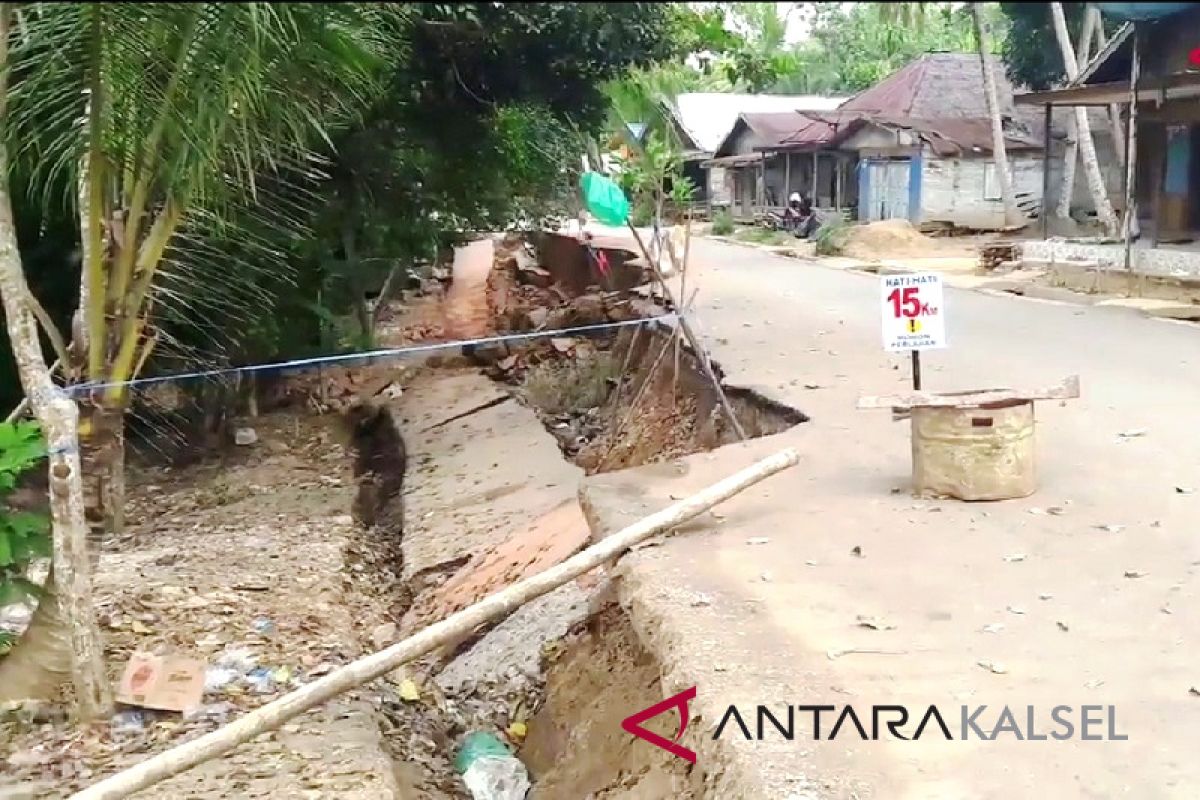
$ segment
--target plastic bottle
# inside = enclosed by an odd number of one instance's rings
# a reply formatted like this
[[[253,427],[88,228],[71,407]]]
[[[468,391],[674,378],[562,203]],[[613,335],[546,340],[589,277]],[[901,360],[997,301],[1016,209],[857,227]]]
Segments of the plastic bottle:
[[[528,773],[523,763],[513,755],[502,741],[490,732],[474,731],[466,736],[455,760],[455,768],[462,776],[474,800],[524,800],[531,786]]]

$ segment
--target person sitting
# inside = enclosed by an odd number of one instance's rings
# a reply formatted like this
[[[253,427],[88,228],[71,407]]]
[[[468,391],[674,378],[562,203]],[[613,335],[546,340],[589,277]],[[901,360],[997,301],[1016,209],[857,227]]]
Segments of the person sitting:
[[[792,231],[797,238],[807,238],[817,229],[817,220],[810,199],[798,192],[793,192],[790,196],[784,215],[785,229]]]

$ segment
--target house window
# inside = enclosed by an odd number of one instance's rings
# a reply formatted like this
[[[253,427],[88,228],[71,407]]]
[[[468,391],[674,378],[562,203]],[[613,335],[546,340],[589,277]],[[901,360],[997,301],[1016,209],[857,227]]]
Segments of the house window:
[[[1002,199],[1001,187],[997,168],[994,161],[987,161],[984,166],[983,199],[991,201]],[[1011,164],[1009,164],[1008,173],[1011,186],[1013,183],[1013,173]]]

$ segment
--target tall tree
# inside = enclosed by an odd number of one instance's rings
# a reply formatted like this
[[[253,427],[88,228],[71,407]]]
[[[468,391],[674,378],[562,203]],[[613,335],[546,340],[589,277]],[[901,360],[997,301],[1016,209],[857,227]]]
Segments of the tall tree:
[[[9,159],[4,137],[0,137],[0,295],[22,386],[49,442],[49,476],[53,544],[52,569],[31,628],[34,636],[0,665],[0,699],[9,700],[43,696],[69,678],[76,715],[88,721],[105,713],[109,700],[99,632],[92,608],[90,566],[87,553],[81,465],[78,450],[78,407],[54,384],[40,345],[33,307],[34,300],[25,279],[18,248],[9,192]],[[0,3],[0,125],[6,134],[9,120],[8,83],[10,73],[9,46],[13,9],[9,3]]]
[[[993,145],[993,159],[1004,205],[1007,224],[1015,226],[1020,225],[1022,220],[1016,201],[1009,170],[1004,131],[995,78],[989,59],[990,39],[987,24],[981,19],[980,4],[971,2],[970,7],[975,29],[984,84],[986,102],[991,122]]]

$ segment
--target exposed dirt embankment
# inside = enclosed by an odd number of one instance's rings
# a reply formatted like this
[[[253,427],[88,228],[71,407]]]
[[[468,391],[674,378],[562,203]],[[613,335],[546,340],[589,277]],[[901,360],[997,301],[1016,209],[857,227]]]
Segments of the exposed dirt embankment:
[[[630,736],[620,726],[626,716],[663,700],[658,663],[639,641],[621,608],[612,603],[566,639],[547,673],[545,702],[532,721],[529,736],[521,752],[522,759],[538,779],[531,797],[537,800],[590,797],[599,800],[659,800],[663,798],[694,798],[690,764]],[[678,720],[668,713],[647,723],[648,727],[663,736],[673,737]]]

